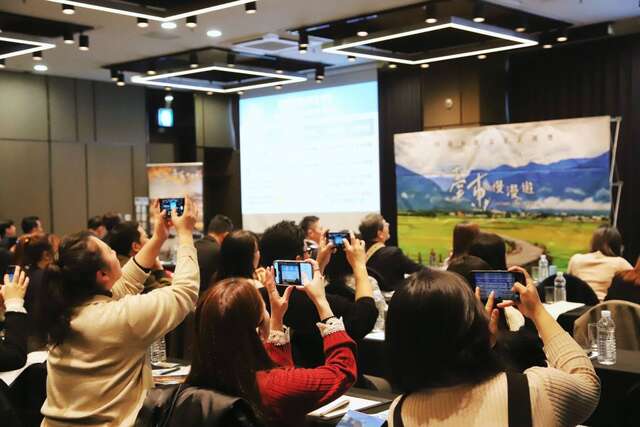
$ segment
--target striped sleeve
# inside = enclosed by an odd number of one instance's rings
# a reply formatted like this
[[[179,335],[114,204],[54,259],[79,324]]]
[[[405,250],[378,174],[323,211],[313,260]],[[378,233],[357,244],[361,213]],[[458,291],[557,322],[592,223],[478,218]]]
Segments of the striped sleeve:
[[[527,375],[537,376],[542,379],[545,391],[552,406],[555,417],[559,426],[571,426],[579,424],[586,420],[595,409],[599,401],[600,393],[600,383],[592,364],[582,348],[574,341],[568,333],[562,332],[551,339],[544,349],[550,368],[532,368],[526,371]]]

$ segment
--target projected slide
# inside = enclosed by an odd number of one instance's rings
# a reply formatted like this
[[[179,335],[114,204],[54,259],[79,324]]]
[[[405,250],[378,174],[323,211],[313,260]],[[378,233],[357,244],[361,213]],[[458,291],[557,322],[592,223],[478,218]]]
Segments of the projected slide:
[[[378,106],[377,81],[240,100],[240,111],[241,172],[243,227],[257,232],[282,219],[300,220],[304,215],[313,214],[320,216],[323,224],[334,229],[356,229],[362,215],[371,212],[379,212],[380,206],[378,147]]]

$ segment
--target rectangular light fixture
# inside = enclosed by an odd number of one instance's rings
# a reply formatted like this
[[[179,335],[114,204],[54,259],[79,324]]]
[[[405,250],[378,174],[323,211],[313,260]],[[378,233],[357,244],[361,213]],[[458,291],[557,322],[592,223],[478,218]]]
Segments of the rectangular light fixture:
[[[200,15],[252,2],[257,0],[234,0],[215,5],[171,15],[158,11],[140,6],[129,5],[115,0],[48,0],[48,1],[61,4],[65,4],[77,7],[90,9],[133,17],[142,18],[162,22],[167,22],[182,19],[187,17]]]
[[[167,73],[150,76],[138,75],[132,77],[131,81],[139,84],[180,89],[219,93],[223,94],[268,87],[302,82],[307,80],[305,77],[294,75],[260,71],[234,67],[214,65],[210,66]],[[244,76],[266,77],[278,80],[265,83],[249,83],[246,85],[228,88],[217,86],[201,86],[190,84],[167,81],[165,80],[174,77],[181,77],[205,72],[214,71],[226,72]]]
[[[410,65],[416,65],[509,50],[538,45],[538,41],[526,35],[498,27],[474,22],[456,17],[451,17],[444,23],[414,26],[397,31],[371,34],[367,37],[361,37],[349,39],[343,42],[336,42],[323,46],[324,52],[403,64]],[[442,53],[419,58],[409,55],[396,54],[373,49],[368,45],[389,40],[399,39],[411,36],[446,29],[452,29],[469,32],[495,38],[500,41],[507,41],[513,43],[505,46],[490,47],[473,44],[471,49],[458,51],[456,47],[451,48],[451,53]],[[459,49],[465,49],[463,44]]]
[[[0,33],[0,42],[5,42],[18,44],[32,46],[27,48],[14,51],[6,53],[0,53],[0,59],[8,58],[45,50],[51,49],[56,47],[55,44],[39,42],[3,36]]]

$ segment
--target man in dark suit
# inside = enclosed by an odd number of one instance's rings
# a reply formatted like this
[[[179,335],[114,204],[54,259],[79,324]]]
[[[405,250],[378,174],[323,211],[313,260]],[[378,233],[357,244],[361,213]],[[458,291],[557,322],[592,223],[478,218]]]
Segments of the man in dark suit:
[[[400,248],[392,246],[386,246],[385,243],[390,237],[389,226],[388,222],[379,214],[369,214],[362,221],[359,227],[361,238],[366,243],[367,255],[367,269],[378,274],[382,280],[380,281],[379,285],[382,291],[394,291],[404,282],[405,274],[411,274],[423,268],[421,265],[416,263],[404,254]]]
[[[234,228],[232,221],[227,217],[223,215],[216,215],[210,222],[208,228],[208,234],[202,239],[195,242],[195,246],[197,251],[198,262],[200,270],[200,294],[203,294],[210,285],[218,269],[220,246],[225,238]]]

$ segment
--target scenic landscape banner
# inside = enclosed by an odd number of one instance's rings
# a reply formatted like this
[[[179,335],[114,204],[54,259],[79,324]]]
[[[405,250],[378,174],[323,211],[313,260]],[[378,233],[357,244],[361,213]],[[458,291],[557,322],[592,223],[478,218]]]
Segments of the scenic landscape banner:
[[[445,236],[456,223],[465,220],[479,223],[481,227],[515,239],[523,239],[547,250],[556,257],[559,265],[565,265],[570,251],[586,251],[591,232],[599,224],[608,220],[611,204],[609,177],[610,157],[610,117],[598,117],[441,130],[395,135],[395,147],[399,236],[400,245],[413,256],[432,254],[447,257],[451,244],[449,232],[446,243],[421,239],[417,235],[431,229],[441,230]],[[563,230],[557,235],[539,234],[540,228],[547,225]]]

